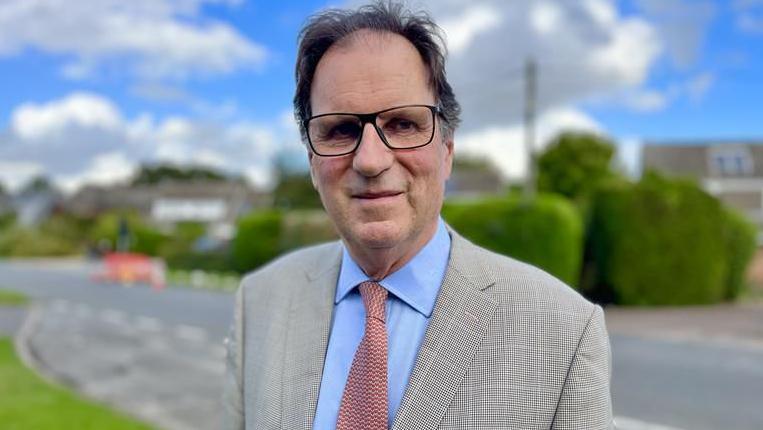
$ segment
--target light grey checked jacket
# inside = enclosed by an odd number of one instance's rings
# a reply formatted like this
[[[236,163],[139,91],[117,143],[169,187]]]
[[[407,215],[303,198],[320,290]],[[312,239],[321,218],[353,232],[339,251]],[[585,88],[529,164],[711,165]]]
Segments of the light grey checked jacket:
[[[613,428],[610,389],[610,349],[601,308],[590,303],[561,282],[533,266],[481,249],[451,230],[452,246],[448,268],[392,430],[463,429],[548,429],[593,430]],[[301,250],[285,256],[245,278],[238,293],[233,327],[228,344],[228,367],[223,398],[226,429],[267,430],[271,429],[310,430],[313,422],[330,329],[336,284],[341,260],[341,247],[338,242]]]

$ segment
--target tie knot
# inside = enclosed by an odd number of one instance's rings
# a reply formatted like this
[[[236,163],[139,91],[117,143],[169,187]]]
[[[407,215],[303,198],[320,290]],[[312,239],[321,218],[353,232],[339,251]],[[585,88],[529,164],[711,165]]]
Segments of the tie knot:
[[[376,282],[367,281],[359,284],[359,289],[366,311],[366,317],[378,319],[382,322],[385,322],[385,303],[388,293],[386,289]]]

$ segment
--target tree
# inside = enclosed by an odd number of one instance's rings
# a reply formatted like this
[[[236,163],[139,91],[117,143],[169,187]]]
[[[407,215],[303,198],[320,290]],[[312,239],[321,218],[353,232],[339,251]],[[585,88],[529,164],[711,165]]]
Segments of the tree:
[[[151,185],[166,181],[184,181],[186,182],[198,180],[217,181],[225,181],[230,179],[224,174],[218,171],[208,168],[200,167],[183,167],[166,164],[162,164],[153,166],[147,165],[141,166],[139,171],[132,181],[132,185]]]
[[[275,207],[285,209],[299,209],[320,208],[322,207],[319,195],[313,186],[309,173],[289,173],[280,175],[276,186],[273,191],[273,201]]]
[[[47,178],[43,176],[36,176],[27,182],[22,189],[21,194],[34,193],[45,192],[54,190],[53,186]]]
[[[540,191],[554,192],[576,200],[589,195],[603,182],[620,177],[611,168],[611,164],[615,151],[613,143],[605,137],[590,133],[578,132],[564,132],[554,139],[537,160],[538,173],[537,184]]]

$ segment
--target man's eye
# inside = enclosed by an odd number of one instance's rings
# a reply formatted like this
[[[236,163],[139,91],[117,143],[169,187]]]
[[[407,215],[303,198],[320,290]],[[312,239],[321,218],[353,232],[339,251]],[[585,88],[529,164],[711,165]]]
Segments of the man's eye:
[[[418,129],[418,125],[413,121],[402,118],[397,118],[388,122],[385,127],[388,130],[399,132],[406,132],[415,131]]]
[[[327,134],[327,138],[335,139],[356,138],[358,134],[358,125],[351,123],[342,123],[344,124],[339,124],[331,128]]]

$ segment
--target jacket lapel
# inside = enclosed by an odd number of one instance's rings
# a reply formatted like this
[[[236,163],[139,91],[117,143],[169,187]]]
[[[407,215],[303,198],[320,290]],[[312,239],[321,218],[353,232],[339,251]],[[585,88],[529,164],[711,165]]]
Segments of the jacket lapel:
[[[441,421],[470,365],[485,334],[497,304],[481,291],[493,283],[488,272],[484,270],[475,251],[476,247],[451,230],[452,243],[449,265],[421,346],[406,390],[392,427],[393,430],[418,430],[435,429]]]
[[[310,430],[312,428],[330,331],[337,279],[341,262],[341,247],[338,245],[306,266],[309,287],[295,289],[296,294],[292,297],[286,344],[285,366],[282,385],[283,392],[282,413],[282,428]]]

